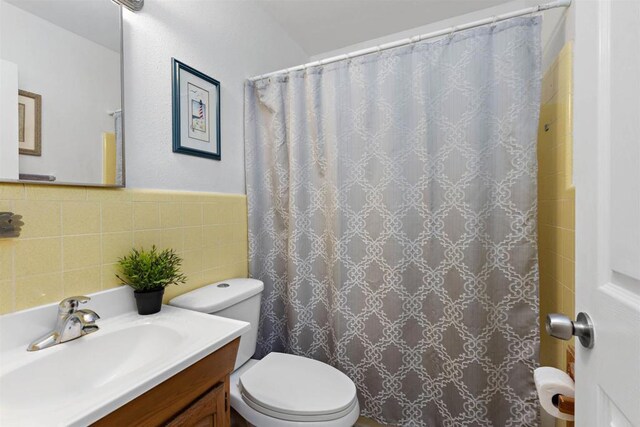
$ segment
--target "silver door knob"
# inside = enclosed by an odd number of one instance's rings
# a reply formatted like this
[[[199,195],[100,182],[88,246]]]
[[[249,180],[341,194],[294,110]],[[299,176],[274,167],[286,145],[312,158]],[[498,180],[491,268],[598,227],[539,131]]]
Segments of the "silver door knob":
[[[582,345],[587,348],[593,348],[594,344],[594,331],[593,324],[589,316],[583,312],[579,312],[575,322],[571,321],[566,315],[555,313],[548,314],[546,318],[546,330],[548,335],[564,340],[568,340],[575,336],[577,337]]]

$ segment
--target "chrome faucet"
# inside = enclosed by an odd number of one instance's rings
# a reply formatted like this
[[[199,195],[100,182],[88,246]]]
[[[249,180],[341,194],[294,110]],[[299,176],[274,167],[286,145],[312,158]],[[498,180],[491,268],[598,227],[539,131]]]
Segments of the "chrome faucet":
[[[58,310],[58,315],[55,327],[52,331],[31,343],[27,349],[29,351],[35,351],[40,350],[68,341],[75,339],[96,331],[100,328],[95,323],[100,317],[97,313],[88,309],[78,309],[79,305],[88,302],[91,298],[84,296],[76,296],[62,300],[59,305]]]

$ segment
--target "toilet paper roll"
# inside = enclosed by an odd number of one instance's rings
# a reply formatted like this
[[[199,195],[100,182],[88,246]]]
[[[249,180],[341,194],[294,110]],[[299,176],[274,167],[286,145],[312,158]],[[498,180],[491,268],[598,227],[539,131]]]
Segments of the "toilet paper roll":
[[[563,420],[573,421],[575,416],[562,413],[553,402],[553,397],[558,394],[562,394],[571,397],[575,397],[575,386],[574,382],[568,374],[558,369],[550,367],[541,367],[534,370],[534,380],[541,405],[544,410],[554,417]]]

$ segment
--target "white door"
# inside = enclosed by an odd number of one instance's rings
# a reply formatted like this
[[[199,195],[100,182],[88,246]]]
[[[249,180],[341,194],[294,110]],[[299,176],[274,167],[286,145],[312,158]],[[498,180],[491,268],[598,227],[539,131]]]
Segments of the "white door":
[[[576,187],[576,312],[588,312],[594,324],[595,341],[593,349],[585,349],[576,339],[576,427],[603,427],[640,426],[640,0],[574,0],[575,17],[574,98],[574,179]]]

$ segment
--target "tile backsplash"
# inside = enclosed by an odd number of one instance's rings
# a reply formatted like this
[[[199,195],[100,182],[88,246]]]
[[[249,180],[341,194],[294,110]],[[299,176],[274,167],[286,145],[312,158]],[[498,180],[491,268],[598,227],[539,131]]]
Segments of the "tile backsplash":
[[[0,183],[0,211],[10,211],[23,216],[24,224],[20,238],[0,239],[0,314],[58,301],[69,296],[94,292],[120,285],[115,276],[118,258],[134,247],[149,247],[154,244],[160,248],[173,248],[184,259],[183,270],[189,279],[185,285],[167,287],[165,294],[165,301],[175,296],[206,284],[232,277],[247,277],[247,219],[246,196],[242,195],[171,191],[112,189]]]

